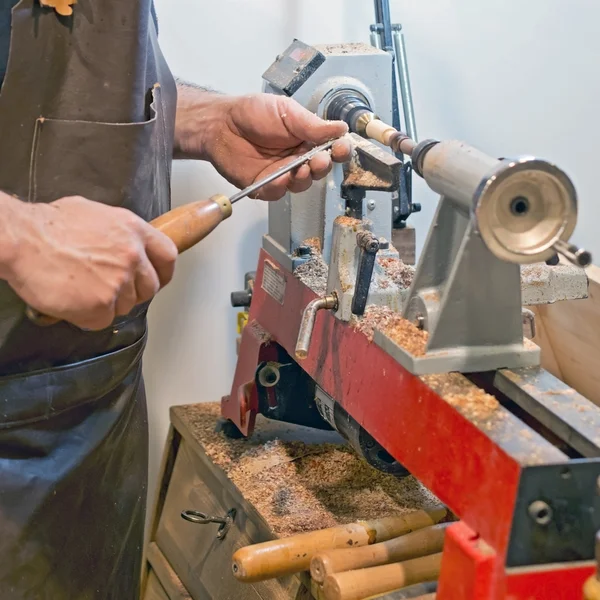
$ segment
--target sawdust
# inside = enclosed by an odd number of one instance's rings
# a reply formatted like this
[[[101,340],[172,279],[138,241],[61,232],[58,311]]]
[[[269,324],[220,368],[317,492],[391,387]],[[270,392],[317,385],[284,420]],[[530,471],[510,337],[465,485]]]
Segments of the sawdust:
[[[425,487],[412,477],[400,479],[382,473],[371,467],[344,444],[336,443],[311,444],[297,441],[283,441],[278,438],[295,426],[283,423],[269,422],[261,416],[257,418],[255,434],[251,439],[233,440],[225,437],[216,426],[220,413],[219,403],[182,406],[174,408],[182,420],[188,424],[194,436],[214,463],[221,467],[247,500],[258,510],[275,534],[282,536],[368,519],[379,518],[439,506],[440,502]]]
[[[381,306],[371,305],[367,307],[364,315],[359,318],[353,317],[352,324],[356,330],[362,333],[372,342],[375,329],[379,330],[392,340],[397,344],[415,356],[423,356],[426,350],[426,346],[428,334],[405,319],[397,312],[386,306]]]
[[[383,327],[382,332],[394,342],[414,356],[421,356],[425,355],[428,336],[428,332],[418,329],[415,325],[399,316]]]
[[[348,172],[344,180],[344,185],[350,185],[363,188],[374,189],[388,189],[390,186],[390,182],[383,179],[371,172],[360,169],[358,166],[352,166]]]
[[[460,373],[444,373],[446,374],[426,375],[420,377],[423,382],[434,391],[444,398],[447,402],[470,420],[476,422],[486,421],[493,417],[506,414],[502,412],[495,414],[500,405],[497,399],[478,387]]]
[[[294,275],[317,295],[322,296],[326,294],[328,273],[328,266],[323,259],[321,254],[314,251],[308,260],[297,267],[294,271]]]
[[[410,287],[414,277],[415,271],[415,267],[405,264],[401,259],[394,257],[378,257],[377,260],[384,270],[387,276],[391,278],[394,283],[401,288],[406,289]]]
[[[321,252],[322,250],[321,243],[321,239],[318,237],[313,237],[305,240],[304,241],[302,245],[310,248],[317,251],[317,252]]]
[[[546,284],[549,276],[548,267],[544,264],[521,265],[521,278],[522,284],[533,287],[544,287]]]
[[[345,43],[335,44],[317,45],[314,47],[325,55],[338,54],[372,54],[380,52],[375,47],[361,42],[355,43]]]
[[[335,222],[340,224],[341,225],[358,227],[361,223],[361,220],[357,219],[347,216],[340,216],[335,219]]]

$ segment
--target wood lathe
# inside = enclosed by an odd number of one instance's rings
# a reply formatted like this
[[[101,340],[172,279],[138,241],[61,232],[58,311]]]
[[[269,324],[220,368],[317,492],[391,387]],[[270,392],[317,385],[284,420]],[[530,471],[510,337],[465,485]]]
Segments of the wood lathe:
[[[322,117],[347,121],[357,148],[351,164],[336,166],[326,180],[269,206],[269,226],[255,271],[246,276],[246,290],[232,294],[232,303],[245,311],[237,367],[230,393],[222,399],[221,409],[232,435],[252,436],[256,416],[338,431],[365,460],[381,471],[403,477],[411,474],[429,488],[460,520],[444,529],[443,553],[422,567],[429,575],[439,569],[438,600],[579,598],[595,585],[595,536],[600,527],[600,408],[578,391],[580,382],[561,375],[548,344],[545,316],[561,305],[589,307],[597,286],[590,255],[570,241],[577,222],[577,195],[571,180],[559,166],[531,156],[497,159],[461,141],[417,140],[415,131],[404,134],[396,121],[394,61],[390,52],[362,44],[310,46],[297,40],[264,72],[264,91],[291,96]],[[406,227],[411,172],[422,178],[441,197],[416,270],[404,263],[392,240]],[[420,564],[397,562],[392,569],[372,565],[372,580],[421,572]],[[336,598],[352,576],[334,571],[322,597]],[[595,328],[588,353],[600,350],[600,335]]]

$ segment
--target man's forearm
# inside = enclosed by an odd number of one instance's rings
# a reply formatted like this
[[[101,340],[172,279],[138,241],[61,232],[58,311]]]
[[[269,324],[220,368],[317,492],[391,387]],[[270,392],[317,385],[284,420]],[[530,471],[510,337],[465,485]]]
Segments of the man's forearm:
[[[226,106],[229,101],[228,97],[214,90],[177,79],[177,87],[178,93],[174,145],[174,159],[188,159],[207,160],[205,140],[215,136],[215,131],[221,122]]]

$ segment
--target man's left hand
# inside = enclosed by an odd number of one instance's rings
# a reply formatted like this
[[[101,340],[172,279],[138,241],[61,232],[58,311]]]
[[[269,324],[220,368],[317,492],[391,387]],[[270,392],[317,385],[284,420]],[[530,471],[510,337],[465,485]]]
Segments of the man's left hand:
[[[262,94],[240,97],[230,97],[187,87],[180,87],[179,91],[174,158],[191,158],[209,160],[221,175],[239,188],[243,188],[271,173],[315,146],[344,135],[349,130],[342,121],[324,121],[290,98],[268,94]],[[296,193],[306,191],[314,181],[326,177],[334,162],[344,162],[350,159],[352,149],[349,140],[341,139],[334,144],[330,152],[320,152],[309,163],[281,177],[259,190],[256,197],[266,200],[278,200],[289,190]]]

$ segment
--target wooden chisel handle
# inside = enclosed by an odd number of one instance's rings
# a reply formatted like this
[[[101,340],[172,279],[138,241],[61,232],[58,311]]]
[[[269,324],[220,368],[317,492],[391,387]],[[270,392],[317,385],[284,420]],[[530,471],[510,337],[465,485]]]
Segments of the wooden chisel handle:
[[[210,233],[224,220],[232,215],[232,207],[228,197],[222,195],[215,195],[208,199],[187,204],[172,210],[151,221],[151,225],[162,232],[174,242],[180,254],[187,250],[202,240]],[[26,315],[31,321],[40,326],[48,326],[58,323],[59,319],[45,315],[28,306],[26,310]]]
[[[403,561],[427,555],[441,552],[443,548],[445,532],[450,523],[444,523],[411,532],[405,535],[372,545],[354,548],[346,548],[322,551],[314,555],[311,561],[310,570],[312,579],[319,583],[323,583],[327,576],[335,573],[377,566],[385,564]]]
[[[228,198],[223,195],[216,195],[208,199],[187,204],[172,210],[151,221],[151,225],[165,234],[174,242],[180,254],[192,247],[201,241],[209,234],[224,220],[232,215],[232,207]]]
[[[311,559],[317,552],[328,549],[364,546],[396,537],[415,530],[430,526],[441,521],[447,514],[445,507],[429,511],[420,510],[404,515],[370,521],[366,521],[300,534],[286,538],[273,540],[241,548],[233,554],[232,565],[234,576],[239,580],[245,582],[254,582],[280,577],[309,569]]]
[[[330,575],[326,578],[323,588],[325,600],[362,600],[395,591],[410,585],[430,581],[435,581],[439,576],[441,564],[442,553],[435,554],[402,562],[363,569],[359,569]]]

